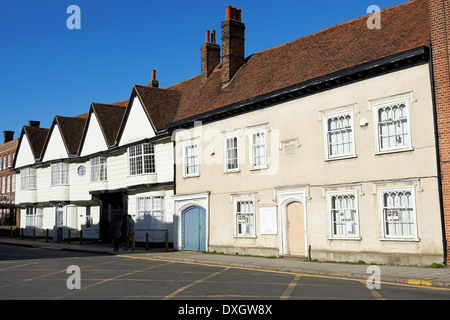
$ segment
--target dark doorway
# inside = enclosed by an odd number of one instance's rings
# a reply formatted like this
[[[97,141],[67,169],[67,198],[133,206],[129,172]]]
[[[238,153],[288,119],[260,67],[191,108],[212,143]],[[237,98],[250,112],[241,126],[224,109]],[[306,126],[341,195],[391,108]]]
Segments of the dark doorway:
[[[112,239],[110,232],[110,228],[111,222],[118,218],[119,218],[124,222],[126,221],[127,203],[127,195],[122,193],[109,193],[98,195],[101,202],[100,230],[100,238],[103,243],[111,243]],[[123,230],[126,224],[122,223]]]

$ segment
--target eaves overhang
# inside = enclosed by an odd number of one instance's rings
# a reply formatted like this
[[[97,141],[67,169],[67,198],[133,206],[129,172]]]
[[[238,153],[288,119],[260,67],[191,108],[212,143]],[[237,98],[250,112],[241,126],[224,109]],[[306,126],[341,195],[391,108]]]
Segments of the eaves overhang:
[[[167,125],[167,129],[170,135],[175,129],[188,129],[194,127],[194,122],[200,121],[204,124],[220,120],[253,111],[273,106],[285,102],[297,99],[340,87],[346,85],[415,66],[428,63],[430,54],[427,46],[422,46],[416,48],[361,64],[319,77],[248,99],[231,104],[206,112],[173,122]]]

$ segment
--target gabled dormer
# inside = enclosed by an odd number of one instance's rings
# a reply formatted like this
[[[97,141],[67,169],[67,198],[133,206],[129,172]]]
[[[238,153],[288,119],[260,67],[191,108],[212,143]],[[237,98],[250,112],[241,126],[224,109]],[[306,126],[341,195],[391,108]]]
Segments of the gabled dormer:
[[[76,117],[70,118],[72,117],[55,116],[49,131],[43,150],[41,158],[42,162],[46,162],[58,160],[67,159],[78,155],[81,139],[86,121],[86,115]]]
[[[91,105],[81,141],[80,150],[79,154],[82,157],[106,151],[110,148],[114,147],[116,143],[118,133],[126,108],[122,106],[93,103]]]
[[[15,158],[14,157],[13,168],[20,168],[29,166],[33,165],[40,160],[42,152],[43,147],[47,137],[49,129],[39,127],[39,122],[34,121],[30,121],[28,126],[23,126],[19,140]]]
[[[181,92],[173,90],[162,89],[155,87],[134,85],[118,136],[118,146],[125,146],[140,141],[152,138],[166,132],[166,125],[171,122],[178,106],[181,96]]]

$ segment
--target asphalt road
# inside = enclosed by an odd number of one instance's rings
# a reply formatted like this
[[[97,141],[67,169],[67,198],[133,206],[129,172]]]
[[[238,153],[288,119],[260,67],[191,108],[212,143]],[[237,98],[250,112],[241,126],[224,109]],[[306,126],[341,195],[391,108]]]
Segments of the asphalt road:
[[[348,279],[279,272],[161,260],[149,258],[144,255],[103,255],[56,250],[51,250],[5,245],[0,245],[0,300],[16,299],[65,300],[108,300],[112,299],[135,300],[155,300],[178,301],[171,312],[188,314],[196,312],[205,317],[208,309],[201,309],[201,301],[213,300],[221,305],[210,310],[210,315],[231,315],[250,311],[237,308],[244,301],[251,301],[252,311],[273,315],[280,308],[279,301],[302,300],[422,300],[426,299],[443,300],[450,300],[450,289],[422,288],[406,285],[381,283],[381,289],[368,289],[365,281]]]

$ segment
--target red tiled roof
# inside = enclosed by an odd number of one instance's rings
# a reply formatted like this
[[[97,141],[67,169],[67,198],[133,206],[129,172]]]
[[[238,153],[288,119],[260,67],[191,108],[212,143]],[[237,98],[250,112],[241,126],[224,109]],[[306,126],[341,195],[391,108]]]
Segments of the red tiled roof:
[[[24,134],[28,137],[28,140],[35,159],[39,159],[41,156],[43,149],[49,130],[49,129],[42,128],[30,126],[24,126],[23,129]]]
[[[18,143],[19,139],[16,139],[12,140],[0,145],[0,153],[7,151],[9,151],[13,149],[17,148]]]
[[[413,0],[402,4],[388,8],[381,11],[381,29],[368,29],[367,24],[368,15],[343,23],[336,25],[301,38],[254,54],[247,58],[244,64],[227,86],[222,88],[222,71],[220,63],[205,83],[202,83],[201,74],[166,88],[183,92],[175,117],[174,121],[185,119],[201,113],[251,98],[312,79],[364,63],[423,46],[428,46],[430,38],[427,0]]]
[[[115,143],[123,117],[125,113],[126,108],[124,106],[116,105],[111,105],[95,103],[92,103],[92,108],[96,115],[108,146],[113,146]]]
[[[134,87],[147,112],[152,123],[155,129],[158,131],[164,130],[167,124],[173,121],[174,116],[179,104],[181,96],[181,92],[174,90],[162,89],[158,88],[136,85]]]
[[[58,125],[69,156],[78,154],[79,149],[85,125],[87,118],[86,118],[56,116],[55,115],[55,120]]]

